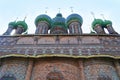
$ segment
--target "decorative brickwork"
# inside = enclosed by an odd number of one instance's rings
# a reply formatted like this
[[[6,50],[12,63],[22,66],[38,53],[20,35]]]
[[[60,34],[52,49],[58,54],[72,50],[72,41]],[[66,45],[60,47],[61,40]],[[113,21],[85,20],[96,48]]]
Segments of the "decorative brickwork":
[[[78,65],[76,62],[76,60],[67,58],[68,59],[62,58],[46,58],[44,59],[37,59],[35,62],[33,71],[32,76],[32,80],[47,80],[49,77],[50,79],[49,74],[52,75],[49,73],[53,72],[57,72],[61,74],[57,74],[59,75],[59,77],[55,76],[56,78],[63,78],[59,80],[79,80],[80,76],[79,72]],[[54,76],[50,76],[53,77],[54,77]]]
[[[55,18],[51,19],[48,15],[43,14],[36,17],[35,21],[36,29],[35,34],[27,34],[28,25],[25,23],[25,19],[22,21],[17,21],[11,22],[8,24],[8,28],[6,32],[1,36],[0,37],[0,80],[120,80],[120,35],[114,30],[112,26],[112,22],[109,20],[94,19],[92,23],[92,27],[93,29],[90,34],[83,34],[82,29],[83,19],[79,14],[75,14],[75,13],[70,15],[65,19],[59,11]],[[10,35],[14,28],[15,30],[15,35],[11,36]],[[104,28],[108,30],[109,34],[106,34]],[[92,12],[93,16],[95,15]],[[71,9],[72,11],[72,6]],[[95,32],[92,31],[94,30]]]
[[[102,80],[108,80],[106,79],[111,80],[119,80],[119,78],[115,68],[112,60],[108,59],[109,60],[101,58],[100,58],[98,59],[91,59],[85,60],[84,67],[84,69],[86,80],[97,80],[95,79],[101,80],[102,77],[104,78]]]
[[[86,35],[75,35],[77,36],[69,35],[70,36],[64,35],[45,35],[38,36],[28,35],[30,36],[26,35],[28,36],[13,36],[15,37],[4,36],[0,37],[0,56],[2,56],[14,54],[19,54],[30,56],[37,56],[46,54],[55,55],[55,54],[64,55],[78,57],[83,56],[87,57],[88,56],[100,56],[98,55],[110,56],[115,57],[113,58],[119,57],[120,49],[120,39],[119,35],[114,36],[110,35],[99,36],[99,37],[95,35],[90,35],[92,36]]]
[[[98,80],[112,80],[110,77],[104,74],[100,75],[99,75],[97,79]]]
[[[27,60],[22,58],[23,59],[11,58],[13,59],[9,58],[6,58],[2,60],[2,65],[0,71],[0,78],[1,78],[5,75],[12,75],[10,74],[15,75],[13,76],[17,79],[15,80],[24,80],[25,79],[27,64]]]
[[[0,80],[16,80],[16,79],[13,75],[9,74],[10,75],[4,75]]]
[[[14,75],[15,79],[18,80],[55,80],[53,79],[62,80],[119,80],[120,76],[120,60],[119,62],[120,56],[120,36],[118,35],[90,35],[23,35],[19,36],[0,36],[0,79],[6,75]]]

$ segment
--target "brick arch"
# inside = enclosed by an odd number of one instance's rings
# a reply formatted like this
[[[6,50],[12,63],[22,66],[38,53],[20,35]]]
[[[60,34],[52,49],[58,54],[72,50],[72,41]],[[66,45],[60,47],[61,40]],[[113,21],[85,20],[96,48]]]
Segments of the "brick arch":
[[[5,75],[1,78],[0,79],[1,80],[15,80],[17,79],[13,76],[15,75],[10,74],[9,75]]]
[[[53,71],[49,73],[48,73],[46,77],[46,80],[65,80],[62,73],[57,71]]]

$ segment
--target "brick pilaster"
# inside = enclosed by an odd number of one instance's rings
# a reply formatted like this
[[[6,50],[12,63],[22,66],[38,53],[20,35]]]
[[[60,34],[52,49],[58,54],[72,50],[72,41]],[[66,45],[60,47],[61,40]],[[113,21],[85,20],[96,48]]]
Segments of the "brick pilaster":
[[[79,65],[80,73],[80,78],[81,80],[85,80],[85,76],[84,71],[83,61],[81,60],[78,61]]]
[[[33,65],[34,62],[33,59],[29,59],[28,67],[27,70],[25,80],[31,80],[32,73]]]

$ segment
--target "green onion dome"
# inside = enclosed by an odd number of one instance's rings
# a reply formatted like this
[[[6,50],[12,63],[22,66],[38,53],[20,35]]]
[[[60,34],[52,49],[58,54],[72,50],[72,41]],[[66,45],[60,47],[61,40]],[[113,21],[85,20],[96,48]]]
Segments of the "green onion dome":
[[[24,32],[27,31],[28,27],[28,25],[24,22],[26,21],[17,21],[16,25],[19,26],[17,25],[21,25],[24,30]]]
[[[94,29],[96,26],[98,24],[103,27],[104,25],[104,23],[102,19],[94,19],[94,21],[92,23],[92,28]]]
[[[60,27],[66,30],[67,30],[67,27],[65,25],[65,18],[63,18],[61,13],[58,13],[55,18],[53,18],[52,28],[51,29],[55,28],[56,27]]]
[[[82,26],[83,22],[83,19],[80,15],[76,14],[72,14],[68,16],[66,20],[66,23],[67,27],[68,27],[70,23],[78,21],[76,22],[79,22]]]
[[[112,25],[112,21],[108,20],[105,20],[104,22],[104,26],[105,28],[108,24]]]
[[[16,21],[12,22],[11,21],[8,25],[8,26],[12,26],[15,30],[17,28]]]
[[[39,21],[43,21],[47,22],[50,27],[51,27],[52,19],[47,15],[44,14],[37,16],[35,20],[35,25],[37,26]]]

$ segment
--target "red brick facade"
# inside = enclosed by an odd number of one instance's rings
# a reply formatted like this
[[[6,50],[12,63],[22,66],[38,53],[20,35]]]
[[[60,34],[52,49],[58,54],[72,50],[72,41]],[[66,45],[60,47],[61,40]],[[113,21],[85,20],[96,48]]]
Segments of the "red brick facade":
[[[32,59],[16,58],[8,58],[2,59],[2,64],[0,68],[0,77],[2,77],[4,75],[11,75],[15,77],[16,79],[17,80],[101,80],[100,77],[106,78],[109,80],[119,80],[119,73],[116,68],[115,62],[116,60],[109,58],[103,59],[105,58],[101,58],[83,59],[67,58],[57,57],[49,57],[45,58]],[[120,64],[119,66],[116,66],[120,68]]]
[[[97,35],[81,35],[83,36],[77,35],[58,35],[39,35],[41,36],[37,35],[36,36],[32,35],[27,35],[22,36],[13,36],[9,37],[9,36],[0,37],[1,41],[0,42],[0,80],[5,80],[3,79],[8,78],[7,80],[11,79],[9,78],[13,78],[16,80],[119,80],[120,78],[120,54],[119,56],[120,50],[120,40],[119,36],[106,35],[102,35],[98,37]]]

